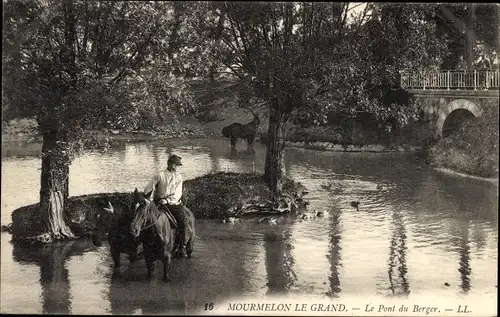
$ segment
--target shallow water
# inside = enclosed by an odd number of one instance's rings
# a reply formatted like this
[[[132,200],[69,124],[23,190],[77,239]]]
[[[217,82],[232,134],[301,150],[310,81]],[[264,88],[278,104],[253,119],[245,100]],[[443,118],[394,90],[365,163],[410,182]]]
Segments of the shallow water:
[[[197,220],[197,238],[192,259],[173,261],[171,283],[161,281],[161,262],[156,262],[155,280],[146,281],[145,263],[141,261],[130,264],[124,255],[121,276],[112,279],[112,262],[107,243],[97,249],[88,239],[55,244],[40,248],[28,248],[13,244],[8,233],[1,233],[1,313],[144,314],[189,313],[200,309],[208,302],[219,303],[233,297],[254,298],[273,295],[296,296],[359,297],[377,295],[384,297],[430,295],[440,297],[466,297],[478,296],[496,299],[498,226],[497,185],[479,180],[444,174],[421,165],[412,154],[336,153],[291,148],[286,150],[285,172],[309,188],[310,209],[329,210],[328,217],[306,221],[280,220],[277,225],[259,224],[250,220],[235,224],[224,224],[217,221]],[[184,165],[181,170],[186,180],[215,171],[251,172],[254,161],[257,172],[263,172],[265,149],[258,144],[255,154],[240,153],[235,157],[230,154],[227,142],[212,140],[189,140],[155,144],[132,144],[119,146],[106,153],[87,153],[72,164],[70,172],[70,195],[142,189],[154,172],[166,166],[167,157],[166,150],[171,149],[183,157]],[[21,147],[19,152],[11,148],[2,158],[2,201],[1,224],[11,223],[11,213],[15,208],[38,202],[40,162],[35,151]],[[351,206],[350,201],[360,201],[359,211]]]

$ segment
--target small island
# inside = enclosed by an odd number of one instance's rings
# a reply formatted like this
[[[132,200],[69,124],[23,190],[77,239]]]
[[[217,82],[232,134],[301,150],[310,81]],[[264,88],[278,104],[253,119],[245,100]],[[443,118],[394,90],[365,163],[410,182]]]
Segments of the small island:
[[[275,195],[270,191],[261,174],[253,173],[234,173],[220,172],[205,175],[184,182],[184,194],[183,199],[186,206],[191,209],[197,219],[215,219],[242,218],[256,216],[293,214],[305,208],[305,202],[303,198],[307,193],[306,188],[300,183],[284,177],[281,195]],[[114,206],[120,206],[127,208],[131,205],[133,197],[133,191],[129,192],[105,193],[69,197],[66,204],[65,213],[66,222],[76,236],[80,238],[87,238],[95,228],[96,220],[96,214],[110,202]],[[38,203],[15,209],[12,214],[12,223],[8,229],[13,235],[13,240],[19,240],[47,242],[48,236],[43,233]]]

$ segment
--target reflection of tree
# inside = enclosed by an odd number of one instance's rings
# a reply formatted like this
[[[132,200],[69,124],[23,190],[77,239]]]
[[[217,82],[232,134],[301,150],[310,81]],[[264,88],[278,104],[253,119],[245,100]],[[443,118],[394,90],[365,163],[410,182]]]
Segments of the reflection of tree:
[[[88,241],[57,241],[51,244],[40,246],[28,246],[21,244],[14,244],[13,253],[14,261],[21,263],[34,264],[40,266],[40,282],[42,289],[42,305],[44,314],[69,314],[71,302],[70,288],[66,263],[69,258],[76,255],[81,255],[91,246]]]
[[[111,142],[113,151],[111,155],[113,155],[113,157],[117,157],[120,162],[120,163],[124,164],[126,159],[126,143],[122,142]]]
[[[450,233],[450,236],[455,237],[452,242],[456,247],[462,243],[456,237],[462,236],[462,223],[474,219],[475,226],[466,229],[471,231],[472,238],[479,249],[484,248],[487,234],[484,229],[496,222],[498,208],[497,191],[496,187],[489,184],[471,179],[458,179],[454,176],[438,173],[429,174],[418,186],[417,194],[415,199],[421,204],[416,213],[416,217],[432,217],[432,223],[442,223],[445,228],[458,231]],[[433,226],[418,226],[416,229],[419,233],[431,236],[435,234]],[[459,224],[449,226],[447,224]]]
[[[158,153],[159,150],[157,145],[155,144],[153,144],[152,149],[152,153],[154,165],[158,170],[162,170],[163,168],[160,163],[161,163],[159,158]]]
[[[213,172],[213,173],[221,171],[220,154],[215,147],[211,146],[211,147],[207,149],[209,154],[209,157],[211,165],[211,170],[206,172]]]
[[[461,222],[461,227],[462,227],[461,231],[462,235],[461,239],[459,243],[459,266],[458,271],[460,272],[461,282],[461,287],[463,292],[466,293],[470,290],[470,279],[469,277],[471,268],[470,267],[470,257],[469,234],[469,220],[465,219]]]
[[[329,277],[330,289],[327,295],[333,297],[337,297],[341,290],[340,286],[340,282],[338,268],[339,268],[341,259],[340,252],[341,249],[340,244],[341,237],[340,232],[340,214],[335,214],[331,217],[332,221],[330,228],[330,238],[329,253],[327,256],[330,262],[330,267],[331,273]]]
[[[401,212],[395,211],[392,213],[393,223],[392,221],[393,229],[389,250],[389,264],[388,275],[390,284],[390,288],[393,294],[398,295],[407,295],[410,293],[409,288],[409,284],[407,278],[407,273],[408,271],[406,261],[407,243],[406,245],[407,236]],[[395,279],[394,272],[397,267],[398,275]]]
[[[290,241],[291,232],[287,231],[288,232],[278,232],[266,233],[264,236],[264,244],[266,259],[266,266],[268,282],[268,294],[280,294],[287,293],[290,288],[295,282],[297,280],[297,276],[293,270],[293,266],[295,261],[292,256],[293,247]]]

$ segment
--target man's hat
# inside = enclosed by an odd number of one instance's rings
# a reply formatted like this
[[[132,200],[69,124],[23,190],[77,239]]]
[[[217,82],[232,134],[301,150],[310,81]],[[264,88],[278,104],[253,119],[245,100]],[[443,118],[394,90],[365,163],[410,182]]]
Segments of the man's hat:
[[[171,154],[168,159],[167,164],[175,164],[181,166],[182,166],[182,161],[181,163],[182,158],[180,156],[173,154]]]

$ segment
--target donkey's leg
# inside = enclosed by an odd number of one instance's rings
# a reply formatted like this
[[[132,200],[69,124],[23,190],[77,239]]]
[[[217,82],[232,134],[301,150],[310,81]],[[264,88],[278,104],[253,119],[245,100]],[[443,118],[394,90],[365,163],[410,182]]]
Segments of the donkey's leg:
[[[230,140],[231,146],[232,148],[236,148],[236,147],[237,140],[238,138],[234,136],[233,137],[232,135]]]
[[[119,247],[113,244],[110,247],[110,251],[114,264],[114,273],[118,273],[120,268],[120,251]]]
[[[187,243],[186,250],[188,258],[191,258],[191,255],[193,251],[194,247],[193,244],[194,246],[194,238],[195,237],[191,236],[188,241]]]
[[[171,260],[172,256],[170,251],[168,245],[164,245],[163,247],[163,251],[161,256],[162,258],[161,260],[163,264],[163,268],[164,274],[163,278],[165,281],[169,281],[170,279],[169,274],[170,270]]]
[[[150,279],[153,277],[154,267],[154,261],[155,261],[153,252],[154,251],[150,250],[150,247],[146,247],[144,248],[145,260],[147,271],[148,277],[146,278]]]
[[[174,258],[180,258],[181,242],[181,238],[178,230],[177,229],[172,231],[174,232],[173,236],[174,242],[173,247],[170,253]]]
[[[253,144],[255,136],[251,135],[247,137],[247,151],[252,152],[254,151],[253,146]]]

